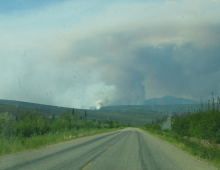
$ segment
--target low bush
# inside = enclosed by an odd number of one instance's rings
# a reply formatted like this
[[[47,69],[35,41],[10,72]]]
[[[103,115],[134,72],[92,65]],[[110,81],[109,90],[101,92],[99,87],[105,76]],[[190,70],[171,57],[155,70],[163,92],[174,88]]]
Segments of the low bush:
[[[68,110],[62,114],[59,118],[52,117],[50,123],[47,122],[44,116],[38,114],[37,109],[33,114],[29,111],[19,115],[15,118],[7,113],[0,113],[0,155],[2,155],[27,149],[36,148],[50,144],[73,139],[74,138],[105,132],[113,130],[116,128],[122,128],[128,126],[128,124],[123,124],[116,121],[108,120],[103,123],[99,121],[94,120],[87,120],[86,115],[77,120],[77,113],[73,109],[72,113]]]

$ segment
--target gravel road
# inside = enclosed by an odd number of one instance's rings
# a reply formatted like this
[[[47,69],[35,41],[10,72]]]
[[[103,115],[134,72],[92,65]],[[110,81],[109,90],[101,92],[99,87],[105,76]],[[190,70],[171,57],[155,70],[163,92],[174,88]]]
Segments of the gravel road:
[[[0,170],[16,170],[20,169],[25,170],[39,170],[37,169],[48,170],[89,170],[212,170],[217,169],[202,162],[183,152],[171,145],[151,135],[136,128],[128,128],[118,131],[86,137],[41,148],[0,157]]]

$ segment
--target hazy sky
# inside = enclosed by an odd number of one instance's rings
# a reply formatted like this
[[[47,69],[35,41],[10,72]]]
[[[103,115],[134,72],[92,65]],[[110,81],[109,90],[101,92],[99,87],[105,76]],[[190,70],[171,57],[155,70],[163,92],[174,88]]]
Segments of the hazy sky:
[[[96,0],[92,1],[88,0],[83,1],[77,0],[38,0],[0,0],[0,99],[15,100],[72,107],[77,107],[93,105],[98,101],[108,102],[126,96],[148,99],[154,97],[161,97],[169,95],[197,100],[210,98],[213,91],[216,96],[220,94],[220,0],[180,0],[176,1],[154,0],[123,0],[119,1],[113,0]]]

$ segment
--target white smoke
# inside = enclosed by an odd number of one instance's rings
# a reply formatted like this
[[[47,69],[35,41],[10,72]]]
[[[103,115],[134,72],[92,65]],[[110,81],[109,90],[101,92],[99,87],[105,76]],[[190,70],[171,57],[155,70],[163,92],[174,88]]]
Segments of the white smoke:
[[[101,100],[97,100],[96,103],[96,107],[98,111],[102,106],[102,101]]]
[[[98,111],[101,107],[102,107],[106,105],[111,101],[106,97],[106,98],[103,99],[105,100],[97,100],[96,103],[96,107]]]

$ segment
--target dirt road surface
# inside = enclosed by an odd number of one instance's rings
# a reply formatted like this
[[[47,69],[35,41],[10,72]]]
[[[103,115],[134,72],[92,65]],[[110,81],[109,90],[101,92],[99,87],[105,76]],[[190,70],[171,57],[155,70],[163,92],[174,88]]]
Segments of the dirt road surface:
[[[217,169],[204,163],[198,160],[169,144],[151,135],[136,128],[127,128],[122,130],[103,134],[86,137],[41,148],[0,157],[0,170],[67,170],[214,170]]]

